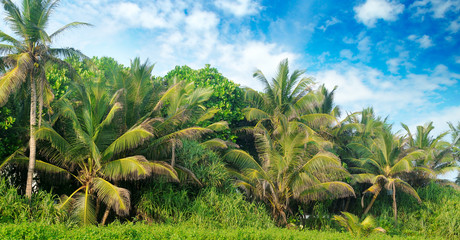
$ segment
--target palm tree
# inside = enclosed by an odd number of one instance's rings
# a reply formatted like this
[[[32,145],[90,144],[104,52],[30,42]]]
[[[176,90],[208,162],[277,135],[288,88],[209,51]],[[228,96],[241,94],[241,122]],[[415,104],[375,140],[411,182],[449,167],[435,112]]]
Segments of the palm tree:
[[[378,136],[369,143],[352,143],[347,146],[352,149],[359,157],[347,159],[353,163],[358,167],[353,167],[353,170],[362,172],[353,175],[356,181],[363,183],[369,183],[373,185],[363,192],[362,203],[364,208],[364,197],[366,193],[370,193],[374,195],[371,201],[363,213],[367,214],[370,209],[383,188],[392,193],[394,216],[396,222],[397,220],[396,189],[399,189],[411,195],[421,203],[421,200],[416,191],[405,181],[398,176],[413,170],[413,162],[426,156],[421,150],[413,151],[409,153],[404,153],[402,146],[402,139],[395,136],[388,130],[381,132]]]
[[[216,131],[221,131],[228,128],[228,123],[224,121],[207,124],[204,128],[196,126],[212,118],[217,111],[213,108],[207,109],[203,104],[209,99],[213,92],[212,88],[207,88],[195,87],[194,82],[179,81],[174,77],[167,85],[170,86],[164,93],[160,94],[161,98],[156,101],[151,107],[152,110],[147,116],[164,119],[153,124],[156,138],[151,141],[148,147],[144,149],[145,155],[151,158],[158,158],[170,156],[170,165],[174,167],[176,171],[200,184],[193,173],[187,169],[177,164],[175,154],[177,148],[182,146],[182,140],[187,139],[198,139],[204,135]],[[204,145],[213,146],[227,147],[226,143],[219,139],[212,139],[203,143]]]
[[[236,176],[238,185],[245,190],[249,195],[262,200],[271,207],[273,215],[280,225],[287,225],[287,215],[291,212],[289,204],[293,199],[305,203],[309,201],[331,198],[354,196],[354,191],[348,184],[338,181],[350,174],[342,167],[340,159],[332,153],[326,151],[321,147],[326,144],[312,134],[310,128],[303,123],[295,121],[289,121],[285,115],[278,115],[276,124],[273,130],[266,128],[262,125],[257,125],[251,131],[254,135],[259,162],[247,153],[241,150],[231,150],[223,157],[237,168],[232,173]]]
[[[67,198],[62,200],[60,208],[69,209],[84,225],[97,223],[97,213],[102,202],[106,205],[106,210],[100,223],[105,223],[109,213],[112,208],[119,216],[128,214],[130,207],[130,195],[129,190],[116,186],[116,181],[127,180],[135,180],[147,177],[154,173],[167,175],[177,181],[177,174],[172,167],[163,162],[149,161],[142,155],[132,154],[134,149],[153,136],[153,131],[150,125],[153,120],[149,119],[124,131],[114,122],[123,107],[119,99],[123,90],[118,91],[111,96],[106,89],[105,82],[87,82],[86,86],[76,90],[78,98],[73,101],[63,98],[56,102],[56,106],[59,110],[57,115],[53,116],[53,123],[58,122],[71,128],[60,131],[56,130],[50,125],[46,123],[36,132],[37,139],[51,143],[40,153],[47,158],[46,162],[38,161],[38,168],[50,172],[64,174],[70,177],[81,185]],[[13,162],[19,162],[26,157],[10,159]]]
[[[376,223],[375,222],[375,218],[369,215],[364,220],[360,222],[358,217],[355,215],[348,212],[342,212],[342,216],[338,215],[334,216],[333,220],[337,221],[340,225],[347,229],[353,236],[358,237],[367,237],[370,233],[375,232],[387,233],[386,232],[386,230],[380,227],[375,227]]]
[[[73,22],[66,25],[50,35],[45,31],[52,13],[58,5],[59,0],[23,0],[21,9],[10,0],[2,0],[3,7],[6,12],[6,20],[15,35],[11,36],[0,30],[0,41],[4,43],[0,45],[0,51],[2,55],[0,61],[2,66],[6,69],[6,73],[0,78],[0,105],[5,104],[9,96],[19,88],[26,80],[30,85],[31,102],[30,103],[30,130],[29,153],[29,163],[26,187],[26,195],[29,199],[32,194],[32,184],[35,165],[36,151],[35,126],[36,126],[37,90],[37,85],[39,89],[38,95],[39,99],[39,123],[41,123],[41,115],[43,104],[43,92],[49,88],[45,79],[44,67],[47,62],[51,62],[63,64],[64,62],[58,59],[57,56],[72,56],[70,55],[83,56],[80,52],[70,48],[54,48],[50,47],[54,39],[64,31],[71,28],[87,24],[79,22]],[[15,36],[19,37],[17,40]]]
[[[402,124],[403,128],[406,130],[407,134],[406,140],[408,148],[406,151],[423,150],[426,154],[425,158],[421,159],[415,163],[415,170],[408,176],[415,182],[421,182],[428,179],[435,178],[440,175],[453,170],[458,170],[459,168],[453,154],[453,149],[456,145],[442,140],[449,132],[445,132],[440,134],[434,138],[430,136],[431,132],[434,128],[433,123],[429,122],[424,126],[417,126],[417,131],[414,137],[407,125]],[[416,171],[421,167],[421,171]]]
[[[312,78],[301,77],[306,72],[302,70],[296,70],[290,74],[287,58],[279,63],[277,75],[269,81],[261,71],[257,70],[253,76],[257,78],[264,86],[264,93],[260,93],[249,88],[246,89],[245,99],[249,102],[250,106],[244,110],[245,116],[249,121],[266,119],[275,114],[284,114],[290,119],[300,117],[316,106],[319,106],[322,101],[322,96],[312,91],[312,85],[314,82]]]

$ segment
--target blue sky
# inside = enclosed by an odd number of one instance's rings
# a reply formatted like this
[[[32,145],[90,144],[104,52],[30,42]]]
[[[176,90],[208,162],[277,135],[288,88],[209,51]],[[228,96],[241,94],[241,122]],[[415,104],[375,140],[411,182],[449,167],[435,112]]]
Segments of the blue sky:
[[[288,57],[292,69],[307,69],[306,76],[314,77],[319,84],[323,83],[330,88],[337,85],[336,101],[346,113],[356,111],[372,105],[378,114],[388,116],[398,130],[400,121],[412,127],[434,120],[437,133],[447,129],[446,121],[460,122],[460,42],[460,0],[420,0],[414,1],[392,0],[373,0],[343,1],[313,0],[309,1],[224,0],[211,1],[173,0],[146,1],[136,0],[82,0],[74,1],[62,0],[49,27],[50,32],[71,21],[83,21],[95,25],[90,28],[76,29],[63,35],[56,43],[61,46],[74,46],[90,56],[109,56],[127,65],[132,58],[138,56],[156,63],[154,75],[163,75],[177,65],[187,65],[198,69],[208,63],[217,68],[230,79],[242,85],[261,90],[260,86],[251,74],[259,68],[268,76],[273,76],[279,61]],[[0,27],[5,30],[5,25],[1,22]]]

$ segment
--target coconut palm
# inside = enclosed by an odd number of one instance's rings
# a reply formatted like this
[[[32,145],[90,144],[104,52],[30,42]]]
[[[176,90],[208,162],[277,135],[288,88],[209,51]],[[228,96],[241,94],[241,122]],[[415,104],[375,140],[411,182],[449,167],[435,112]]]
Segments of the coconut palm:
[[[347,146],[351,149],[358,155],[358,159],[353,158],[347,159],[353,163],[358,167],[353,167],[353,171],[360,171],[361,173],[353,175],[356,181],[363,183],[369,183],[373,185],[363,192],[362,203],[364,208],[364,198],[367,192],[374,195],[371,201],[363,213],[367,214],[380,193],[384,188],[392,194],[394,215],[395,221],[397,221],[397,213],[396,192],[397,188],[409,194],[415,198],[421,203],[421,199],[411,185],[399,177],[403,174],[413,170],[413,162],[426,156],[421,150],[413,151],[409,153],[404,153],[402,145],[402,138],[393,135],[389,130],[385,130],[369,143],[352,143]]]
[[[447,172],[459,169],[456,160],[454,159],[453,152],[454,145],[442,139],[450,132],[445,132],[440,134],[434,138],[430,136],[431,132],[434,128],[433,123],[430,122],[423,126],[417,126],[417,131],[415,135],[413,135],[407,125],[401,124],[407,133],[406,140],[408,149],[406,151],[422,150],[426,153],[425,158],[419,160],[414,163],[415,167],[414,171],[408,176],[415,182],[421,182],[428,179],[435,178],[439,175],[443,174]],[[416,170],[421,167],[424,168],[420,171]]]
[[[376,225],[375,218],[371,216],[367,216],[364,220],[360,222],[359,220],[360,220],[357,216],[348,212],[342,212],[342,215],[334,215],[333,220],[337,221],[340,225],[348,230],[353,236],[358,237],[366,237],[371,233],[373,232],[377,232],[386,233],[386,230],[380,227],[375,227]]]
[[[333,154],[324,150],[320,139],[313,137],[309,127],[303,123],[295,121],[289,121],[285,115],[278,115],[276,124],[273,130],[266,128],[262,125],[258,125],[251,130],[254,135],[259,161],[247,153],[241,150],[231,150],[223,157],[237,169],[231,172],[236,176],[238,185],[245,190],[249,195],[262,200],[271,207],[273,215],[279,224],[285,225],[287,221],[287,215],[292,213],[289,205],[292,200],[296,200],[305,203],[309,201],[331,198],[354,196],[354,190],[347,184],[339,181],[350,174],[342,167],[340,159]]]
[[[39,109],[39,123],[41,123],[41,115],[43,104],[44,92],[50,92],[45,78],[44,67],[47,62],[51,62],[63,64],[64,62],[56,58],[59,56],[69,56],[71,55],[82,56],[80,52],[70,48],[54,48],[50,47],[54,39],[63,32],[71,28],[87,24],[79,22],[73,22],[66,25],[51,34],[46,33],[46,29],[51,15],[59,3],[59,0],[23,0],[21,8],[9,0],[1,0],[6,14],[6,20],[14,35],[10,35],[0,30],[0,51],[2,55],[0,60],[2,67],[6,69],[6,73],[0,78],[0,105],[5,104],[9,96],[19,88],[26,81],[30,86],[30,121],[29,162],[26,190],[26,196],[30,198],[32,193],[32,184],[35,164],[36,150],[35,128],[36,124],[37,92],[38,85]]]
[[[113,123],[122,108],[122,104],[118,101],[123,89],[112,95],[108,94],[104,82],[88,82],[86,87],[82,87],[77,90],[79,97],[72,101],[65,99],[61,99],[56,103],[58,111],[54,121],[70,127],[60,131],[56,130],[50,125],[45,123],[36,133],[37,139],[49,142],[50,147],[40,153],[47,158],[46,162],[40,161],[40,169],[69,176],[80,185],[68,198],[62,200],[60,207],[68,209],[84,224],[93,224],[97,222],[97,213],[101,203],[105,204],[106,210],[101,221],[104,225],[110,210],[114,210],[116,214],[123,216],[128,214],[130,207],[130,195],[129,190],[116,186],[116,182],[122,180],[134,180],[144,178],[154,173],[167,175],[178,181],[177,174],[172,167],[163,162],[149,161],[142,155],[132,154],[134,149],[153,136],[153,131],[151,125],[152,120],[148,119],[141,123],[136,125],[125,131],[120,132],[118,125]],[[16,157],[13,161],[19,161]]]
[[[302,75],[306,72],[302,70],[295,70],[290,74],[287,58],[279,63],[277,75],[269,81],[261,71],[257,70],[253,76],[257,78],[264,86],[264,92],[260,93],[249,88],[246,89],[245,97],[251,107],[244,109],[245,116],[249,121],[266,119],[275,114],[283,114],[292,119],[303,115],[316,106],[319,106],[322,100],[320,95],[311,90],[314,82],[312,78],[302,77]]]
[[[145,155],[155,159],[170,157],[170,163],[180,174],[182,180],[191,179],[200,184],[193,173],[187,169],[176,163],[176,148],[181,147],[183,139],[198,139],[204,135],[216,131],[220,131],[228,128],[228,123],[224,121],[209,124],[205,127],[200,127],[196,126],[207,120],[212,118],[217,111],[214,108],[208,109],[202,104],[209,99],[213,92],[211,88],[205,88],[195,87],[194,82],[179,81],[174,77],[167,85],[171,86],[163,93],[159,95],[162,97],[156,101],[151,107],[152,111],[147,116],[164,119],[163,121],[154,123],[153,126],[155,130],[155,137],[144,150]],[[209,146],[219,146],[225,148],[227,147],[225,142],[219,139],[211,139],[202,144]]]

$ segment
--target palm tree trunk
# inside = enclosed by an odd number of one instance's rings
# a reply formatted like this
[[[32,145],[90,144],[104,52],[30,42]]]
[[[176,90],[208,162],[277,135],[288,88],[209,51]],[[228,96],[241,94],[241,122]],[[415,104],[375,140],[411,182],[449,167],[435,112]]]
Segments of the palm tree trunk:
[[[366,215],[372,206],[380,192],[380,190],[378,190],[374,195],[371,201],[368,206],[365,210],[363,214],[364,215]]]
[[[351,198],[349,197],[348,197],[343,211],[346,212],[348,211],[348,209],[350,202]]]
[[[38,97],[39,105],[38,122],[38,128],[42,127],[41,126],[42,121],[43,107],[43,89],[44,88],[43,83],[44,85],[43,81],[40,81],[39,88],[39,92]]]
[[[102,226],[104,226],[108,216],[111,208],[109,207],[111,206],[107,206],[106,211],[104,213],[101,223]]]
[[[393,193],[392,192],[393,203],[393,207],[394,215],[395,223],[397,223],[397,205],[395,195],[396,191],[395,190],[395,186],[394,182],[392,187]]]
[[[36,102],[37,98],[36,93],[36,86],[35,82],[33,78],[33,74],[32,72],[30,78],[31,84],[31,88],[30,123],[30,129],[29,152],[29,163],[27,176],[26,189],[26,196],[30,201],[32,194],[32,187],[34,171],[35,166],[36,150],[35,128],[36,122]]]
[[[172,144],[172,152],[171,163],[171,167],[175,168],[174,167],[175,163],[175,142],[173,139]]]

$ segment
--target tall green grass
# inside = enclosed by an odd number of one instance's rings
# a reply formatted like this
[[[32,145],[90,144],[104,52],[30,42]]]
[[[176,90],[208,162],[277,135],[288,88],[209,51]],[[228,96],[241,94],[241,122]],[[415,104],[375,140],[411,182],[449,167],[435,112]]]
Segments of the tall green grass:
[[[64,221],[68,218],[63,211],[59,211],[56,207],[56,198],[53,194],[42,191],[35,193],[30,201],[23,196],[19,195],[16,188],[8,185],[5,179],[0,179],[0,223],[15,223],[28,222],[32,221],[46,223],[50,224]]]
[[[222,228],[250,227],[259,228],[265,228],[274,226],[270,216],[264,206],[253,202],[247,202],[239,192],[222,192],[217,189],[212,187],[203,189],[196,197],[190,197],[186,190],[174,190],[172,186],[166,187],[161,191],[154,191],[143,194],[137,206],[138,217],[149,222],[165,223],[170,224],[185,224],[193,226],[205,227]]]
[[[440,236],[449,239],[460,239],[460,192],[448,186],[442,186],[436,183],[432,183],[416,190],[422,200],[422,204],[418,204],[416,200],[410,196],[404,193],[397,194],[398,222],[395,226],[393,214],[391,196],[384,194],[380,195],[369,213],[376,217],[377,225],[386,229],[390,235],[416,235],[421,234],[427,236]],[[351,211],[359,216],[362,215],[363,210],[357,201]]]
[[[99,227],[93,226],[87,227],[69,228],[61,224],[51,225],[40,223],[23,223],[18,225],[10,224],[0,224],[0,239],[4,239],[8,240],[13,239],[38,240],[45,239],[76,239],[80,240],[119,239],[129,240],[146,239],[213,239],[217,240],[234,239],[255,239],[253,240],[265,239],[269,240],[276,239],[335,239],[339,240],[346,239],[356,239],[348,233],[310,230],[311,231],[304,231],[276,228],[268,228],[264,229],[254,228],[231,228],[223,229],[196,227],[192,227],[183,224],[177,225],[158,225],[134,224],[130,223],[126,224],[121,224],[115,223],[105,227]],[[374,234],[365,239],[431,239],[428,237],[423,236],[407,237],[390,237],[386,235],[378,234]]]

